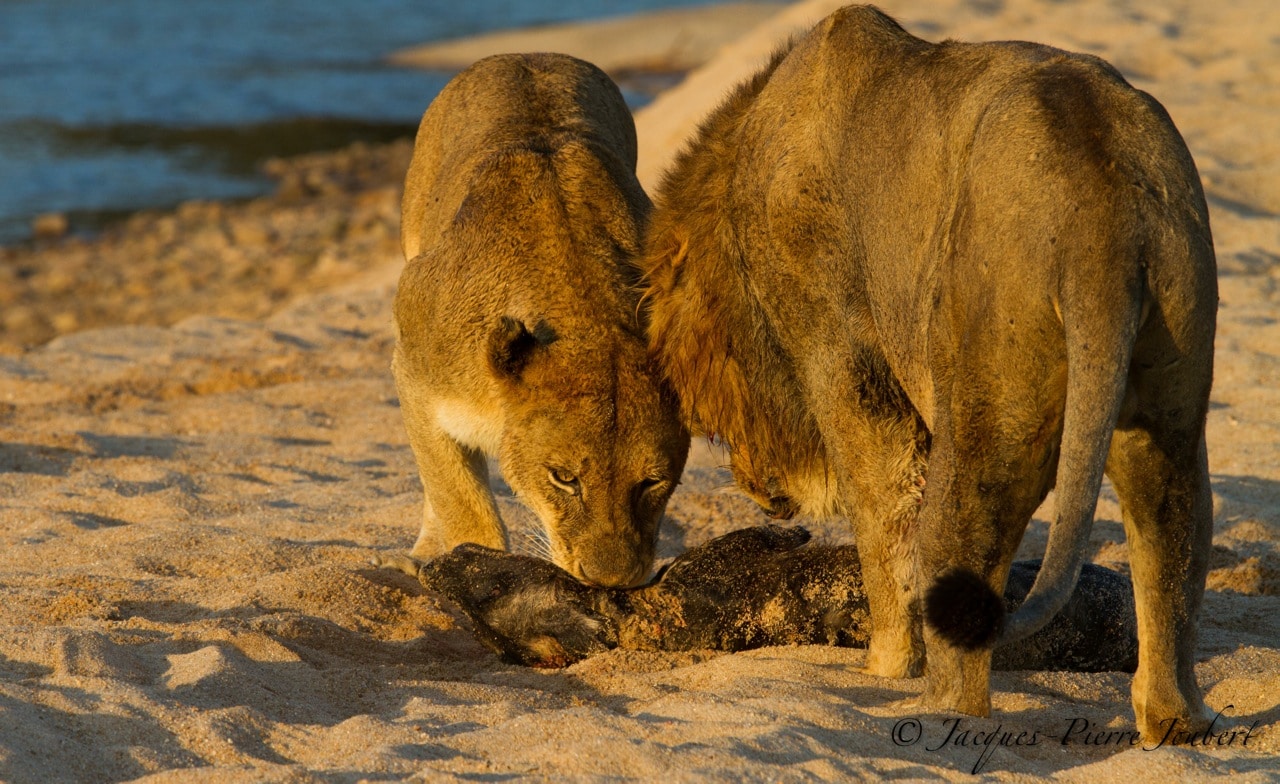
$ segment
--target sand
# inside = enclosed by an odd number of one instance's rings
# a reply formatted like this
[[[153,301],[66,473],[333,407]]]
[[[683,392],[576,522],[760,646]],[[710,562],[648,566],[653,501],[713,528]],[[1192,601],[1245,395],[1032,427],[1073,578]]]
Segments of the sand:
[[[1216,530],[1196,671],[1223,734],[1204,745],[1130,745],[1129,675],[1014,672],[994,675],[994,714],[986,720],[923,715],[909,705],[923,684],[863,676],[863,651],[820,647],[770,648],[741,654],[612,652],[558,672],[506,666],[475,643],[457,614],[405,577],[368,568],[369,553],[406,549],[416,533],[421,495],[388,370],[392,340],[389,305],[400,261],[377,242],[350,258],[340,233],[334,249],[352,267],[333,285],[303,287],[256,315],[192,315],[167,324],[134,324],[73,331],[37,348],[0,355],[0,780],[12,782],[474,780],[971,780],[973,772],[1001,781],[1276,780],[1280,775],[1280,158],[1280,7],[1267,0],[1139,4],[1102,1],[884,2],[911,29],[932,38],[1029,38],[1102,55],[1168,106],[1198,161],[1209,196],[1221,271],[1217,371],[1208,429]],[[681,132],[717,101],[736,72],[753,67],[792,23],[785,19],[744,36],[641,114],[642,166],[659,171]],[[764,518],[731,484],[718,454],[699,444],[663,527],[663,555]],[[1093,560],[1125,570],[1127,557],[1116,498],[1105,489],[1091,539]],[[839,521],[801,521],[827,540],[848,541]],[[530,521],[497,478],[503,512],[520,527]],[[1032,525],[1022,556],[1043,546],[1048,506]],[[819,16],[834,3],[812,1],[784,11],[792,17]]]
[[[507,52],[546,51],[562,52],[590,61],[617,79],[643,74],[679,73],[701,66],[722,47],[733,42],[779,12],[785,6],[775,0],[771,2],[739,2],[658,10],[630,15],[502,31],[408,48],[388,57],[393,64],[439,70],[459,70],[488,55]]]

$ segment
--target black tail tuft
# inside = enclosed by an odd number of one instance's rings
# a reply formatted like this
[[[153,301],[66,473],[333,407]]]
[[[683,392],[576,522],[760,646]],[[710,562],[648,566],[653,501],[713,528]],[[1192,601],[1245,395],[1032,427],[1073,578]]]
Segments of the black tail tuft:
[[[944,639],[954,645],[967,650],[975,650],[993,646],[1002,633],[1006,612],[1005,602],[981,577],[968,569],[954,568],[937,578],[926,593],[924,603],[925,622]]]

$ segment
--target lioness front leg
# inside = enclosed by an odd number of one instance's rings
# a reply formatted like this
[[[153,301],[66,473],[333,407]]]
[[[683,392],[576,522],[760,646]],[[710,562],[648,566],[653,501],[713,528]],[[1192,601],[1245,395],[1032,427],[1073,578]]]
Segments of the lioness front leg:
[[[397,386],[409,440],[417,462],[425,496],[422,527],[410,554],[415,558],[428,559],[466,541],[497,549],[507,549],[507,536],[489,487],[487,462],[482,451],[461,445],[437,424],[434,412],[417,385],[396,372]]]

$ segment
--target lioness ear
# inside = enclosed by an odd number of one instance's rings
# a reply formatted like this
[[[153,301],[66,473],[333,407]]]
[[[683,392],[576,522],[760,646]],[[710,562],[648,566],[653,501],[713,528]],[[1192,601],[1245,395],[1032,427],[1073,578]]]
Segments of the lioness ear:
[[[539,351],[543,350],[557,339],[556,332],[544,321],[538,321],[531,332],[523,322],[508,316],[503,316],[490,338],[489,358],[492,369],[499,375],[514,379],[519,379],[529,362]]]

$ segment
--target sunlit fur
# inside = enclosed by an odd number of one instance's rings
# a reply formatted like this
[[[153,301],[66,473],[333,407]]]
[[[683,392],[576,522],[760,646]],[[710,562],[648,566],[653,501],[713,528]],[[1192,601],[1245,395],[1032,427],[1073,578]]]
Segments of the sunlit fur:
[[[659,520],[681,473],[689,444],[673,396],[651,364],[637,303],[633,265],[650,203],[635,177],[636,145],[633,121],[618,89],[600,69],[566,55],[530,54],[487,57],[454,78],[423,115],[405,185],[400,239],[406,260],[393,306],[398,336],[393,363],[400,403],[425,492],[422,526],[412,553],[424,559],[465,542],[505,549],[509,537],[489,489],[486,457],[497,457],[506,483],[542,522],[546,536],[539,550],[579,578],[604,585],[630,585],[646,579],[651,569]],[[557,470],[572,482],[554,482]]]
[[[651,352],[681,398],[681,413],[690,428],[725,440],[739,484],[766,508],[789,496],[807,513],[845,513],[855,524],[874,628],[866,669],[886,677],[928,676],[923,700],[930,707],[983,715],[990,711],[990,648],[965,649],[938,611],[919,621],[930,583],[953,569],[965,570],[998,596],[1027,522],[1051,488],[1057,487],[1057,514],[1035,588],[1004,626],[1005,643],[1044,625],[1066,603],[1085,554],[1104,466],[1119,494],[1132,551],[1143,652],[1132,695],[1141,731],[1156,732],[1169,719],[1204,726],[1203,700],[1194,675],[1195,631],[1213,525],[1203,432],[1212,372],[1217,279],[1207,209],[1193,161],[1165,110],[1100,59],[1029,43],[934,43],[917,38],[872,6],[848,6],[778,53],[710,115],[658,188],[642,261]]]
[[[738,87],[703,125],[698,135],[706,146],[682,152],[660,191],[670,202],[652,216],[642,264],[645,290],[643,302],[650,320],[650,350],[680,395],[682,417],[698,434],[716,437],[731,452],[734,475],[747,493],[765,506],[767,482],[786,476],[790,491],[807,514],[832,514],[836,508],[835,488],[818,431],[797,390],[791,369],[776,359],[780,354],[766,321],[757,311],[736,257],[738,250],[721,208],[728,184],[718,162],[733,155],[727,148],[743,112],[789,50],[789,46],[777,51],[767,66],[751,80]],[[697,273],[681,280],[682,264],[691,257],[698,261]],[[680,189],[670,187],[679,178]]]

